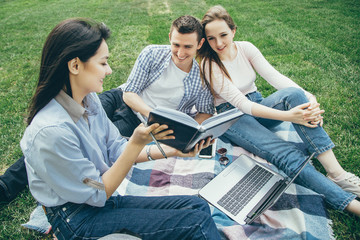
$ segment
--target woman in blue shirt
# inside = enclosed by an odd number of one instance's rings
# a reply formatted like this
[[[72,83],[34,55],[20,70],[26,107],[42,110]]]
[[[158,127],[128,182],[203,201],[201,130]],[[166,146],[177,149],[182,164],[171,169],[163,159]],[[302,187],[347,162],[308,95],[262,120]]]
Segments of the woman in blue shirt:
[[[117,195],[116,190],[134,163],[148,160],[143,149],[145,145],[151,141],[150,131],[159,139],[170,139],[172,131],[165,125],[154,124],[148,127],[138,126],[128,141],[121,137],[117,129],[107,117],[96,94],[103,90],[103,81],[112,71],[107,62],[109,55],[108,47],[105,40],[109,37],[111,31],[102,23],[98,23],[88,19],[68,19],[58,24],[49,35],[43,48],[38,85],[31,101],[29,110],[28,125],[20,144],[25,158],[30,190],[35,199],[43,205],[57,239],[92,239],[118,232],[131,232],[145,239],[175,239],[179,238],[210,239],[219,239],[219,234],[210,214],[209,208],[206,202],[194,196],[146,197],[124,196]],[[176,150],[165,147],[168,156],[194,156],[202,147],[206,147],[210,142],[202,142],[190,154],[184,154]],[[152,158],[159,158],[163,156],[153,148]]]

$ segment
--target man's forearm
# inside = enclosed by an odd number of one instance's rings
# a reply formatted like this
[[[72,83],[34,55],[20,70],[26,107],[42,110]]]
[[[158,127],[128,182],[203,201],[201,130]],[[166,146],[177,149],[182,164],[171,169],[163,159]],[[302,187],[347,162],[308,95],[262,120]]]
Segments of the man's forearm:
[[[195,116],[195,120],[200,124],[205,120],[211,117],[212,115],[213,114],[199,113]]]
[[[143,115],[146,116],[150,115],[149,114],[152,110],[152,108],[147,105],[140,97],[138,94],[131,92],[124,92],[123,95],[123,99],[126,104],[132,109],[137,112],[139,112]]]

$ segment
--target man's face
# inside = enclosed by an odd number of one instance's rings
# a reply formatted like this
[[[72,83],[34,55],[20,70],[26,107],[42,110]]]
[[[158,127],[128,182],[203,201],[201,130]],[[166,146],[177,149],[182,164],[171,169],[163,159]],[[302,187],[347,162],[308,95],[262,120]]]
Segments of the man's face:
[[[201,39],[200,43],[198,43],[197,36],[196,32],[183,34],[180,33],[175,29],[174,28],[171,34],[169,34],[170,44],[171,42],[172,59],[176,66],[182,70],[186,72],[189,72],[192,66],[192,62],[194,57],[195,57],[197,50],[201,48],[203,41],[204,43],[204,39]]]

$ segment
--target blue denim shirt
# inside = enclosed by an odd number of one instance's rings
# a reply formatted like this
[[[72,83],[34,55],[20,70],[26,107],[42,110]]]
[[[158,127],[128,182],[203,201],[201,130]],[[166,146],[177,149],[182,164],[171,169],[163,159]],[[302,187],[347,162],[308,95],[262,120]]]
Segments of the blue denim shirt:
[[[139,94],[157,80],[168,66],[171,60],[172,53],[169,45],[150,45],[145,47],[138,57],[127,81],[127,85],[125,91],[133,92]],[[215,110],[212,96],[210,90],[202,85],[200,75],[199,66],[195,59],[193,59],[193,65],[188,75],[184,80],[185,93],[179,105],[177,110],[190,114],[192,109],[195,105],[197,111],[201,113],[214,114]]]
[[[26,130],[20,144],[25,157],[25,161],[28,177],[30,190],[35,199],[43,205],[50,207],[61,205],[67,202],[84,203],[94,206],[104,206],[106,199],[106,192],[84,184],[83,179],[88,178],[102,183],[101,175],[114,163],[125,147],[128,141],[121,137],[118,130],[107,117],[96,94],[92,93],[86,96],[84,100],[85,109],[63,91],[61,92],[38,112]]]

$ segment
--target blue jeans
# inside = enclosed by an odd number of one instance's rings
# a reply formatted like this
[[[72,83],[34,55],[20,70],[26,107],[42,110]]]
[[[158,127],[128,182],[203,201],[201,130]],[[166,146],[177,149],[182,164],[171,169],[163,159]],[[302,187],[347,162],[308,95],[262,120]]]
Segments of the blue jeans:
[[[275,165],[290,177],[294,175],[301,164],[306,158],[305,153],[295,145],[280,138],[268,129],[282,122],[281,121],[259,118],[244,114],[241,118],[226,131],[220,138],[229,141],[238,146],[242,147],[260,157],[265,159]],[[312,166],[312,165],[308,164],[299,175],[295,182],[325,196],[326,201],[335,209],[342,210],[356,197],[356,195],[346,192],[319,172]],[[266,106],[280,110],[287,110],[304,103],[309,102],[301,89],[293,88],[287,88],[278,91],[268,97],[263,98],[259,92],[254,92],[247,95],[250,100]],[[322,127],[313,128],[309,128],[302,125],[293,124],[295,129],[305,144],[308,151],[311,153],[315,152],[316,156],[334,147],[333,143]],[[223,103],[216,107],[219,114],[235,107],[228,103]]]
[[[127,196],[112,196],[107,201],[104,207],[95,207],[84,204],[67,203],[61,206],[53,207],[46,207],[47,217],[51,225],[56,236],[59,240],[84,239],[96,239],[114,233],[129,233],[144,239],[220,239],[220,235],[210,214],[210,210],[207,202],[195,196],[175,196],[153,197]]]

